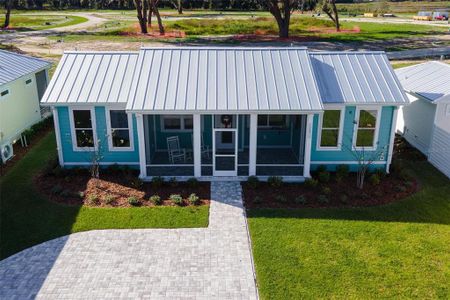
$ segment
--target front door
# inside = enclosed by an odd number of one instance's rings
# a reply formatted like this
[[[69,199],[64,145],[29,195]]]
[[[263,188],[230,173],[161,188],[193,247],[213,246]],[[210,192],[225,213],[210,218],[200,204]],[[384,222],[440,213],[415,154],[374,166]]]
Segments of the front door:
[[[237,133],[238,133],[236,128],[215,128],[213,134],[213,176],[237,176]]]

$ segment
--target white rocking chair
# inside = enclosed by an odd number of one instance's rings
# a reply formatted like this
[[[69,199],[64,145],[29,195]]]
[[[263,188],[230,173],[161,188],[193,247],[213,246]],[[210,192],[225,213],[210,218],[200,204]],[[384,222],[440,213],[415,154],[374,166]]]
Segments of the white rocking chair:
[[[186,153],[185,149],[180,148],[180,145],[178,136],[167,137],[167,146],[169,159],[170,163],[174,164],[175,162],[180,161],[186,162]]]

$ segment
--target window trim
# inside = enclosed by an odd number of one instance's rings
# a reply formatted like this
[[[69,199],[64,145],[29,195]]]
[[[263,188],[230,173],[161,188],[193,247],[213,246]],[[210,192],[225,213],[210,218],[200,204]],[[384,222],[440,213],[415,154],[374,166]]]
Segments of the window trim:
[[[364,106],[360,106],[362,107],[356,107],[354,124],[353,131],[352,145],[355,150],[375,151],[378,147],[379,137],[379,132],[382,107]],[[360,111],[362,110],[373,110],[377,111],[376,122],[374,134],[373,146],[372,147],[364,146],[356,146],[358,127],[359,129],[359,123]]]
[[[191,116],[193,121],[193,115],[187,114],[175,114],[177,115],[171,114],[173,115],[160,115],[160,128],[161,132],[193,132],[193,128],[191,129],[186,129],[185,126],[185,117],[187,116]],[[167,129],[165,128],[164,121],[167,118],[179,118],[180,120],[180,129]]]
[[[263,116],[267,116],[267,121],[266,125],[261,125],[257,124],[257,129],[266,130],[288,130],[289,124],[289,122],[288,115],[284,114],[258,114],[258,116],[256,117]],[[270,123],[270,116],[281,115],[285,117],[284,127],[271,126]]]
[[[69,107],[69,115],[71,134],[72,146],[72,150],[75,152],[92,151],[96,151],[98,150],[98,146],[97,129],[96,123],[95,108],[93,107]],[[86,110],[90,111],[91,115],[91,120],[93,133],[94,143],[94,147],[78,147],[76,139],[76,135],[73,112],[79,110]]]
[[[317,142],[316,149],[322,151],[341,151],[342,148],[343,130],[345,118],[345,114],[346,108],[345,106],[341,107],[339,107],[327,106],[319,115],[318,121]],[[340,112],[340,116],[338,132],[338,137],[337,146],[321,146],[321,141],[323,125],[323,117],[326,110],[339,110]]]
[[[132,114],[125,111],[127,110],[123,109],[117,109],[110,107],[106,107],[105,109],[106,121],[107,129],[108,143],[108,147],[109,151],[134,151],[134,134],[132,118]],[[127,116],[130,145],[129,147],[116,147],[113,145],[112,134],[112,128],[111,124],[110,111],[123,111],[125,112]]]

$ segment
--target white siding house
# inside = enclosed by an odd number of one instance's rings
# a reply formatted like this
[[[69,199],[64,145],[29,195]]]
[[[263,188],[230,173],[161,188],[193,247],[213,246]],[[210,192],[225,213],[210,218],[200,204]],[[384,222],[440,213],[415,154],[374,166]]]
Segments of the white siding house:
[[[440,62],[434,61],[395,70],[411,102],[410,105],[401,108],[399,112],[399,116],[397,124],[397,131],[403,134],[406,140],[426,155],[431,163],[444,173],[446,176],[450,177],[450,65]]]
[[[51,65],[49,62],[36,58],[2,50],[0,50],[0,145],[1,161],[5,161],[12,156],[12,144],[21,137],[22,132],[34,124],[40,121],[42,117],[39,102],[43,95],[47,86],[48,78],[48,70]]]

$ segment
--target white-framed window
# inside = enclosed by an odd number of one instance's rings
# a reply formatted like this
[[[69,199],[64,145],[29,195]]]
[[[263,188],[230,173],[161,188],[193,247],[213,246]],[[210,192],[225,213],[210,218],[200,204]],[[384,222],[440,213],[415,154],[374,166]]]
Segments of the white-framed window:
[[[110,151],[133,151],[134,147],[133,137],[132,122],[132,118],[130,114],[127,114],[125,110],[107,109],[106,112],[106,118],[108,134],[108,143]]]
[[[362,108],[357,108],[355,118],[356,118],[355,123],[354,133],[353,140],[353,146],[357,149],[374,150],[377,148],[378,140],[378,136],[381,113],[381,108],[377,107],[374,108],[370,107]]]
[[[343,128],[343,124],[345,116],[345,107],[341,108],[332,108],[324,110],[323,114],[319,114],[319,122],[317,138],[317,149],[322,150],[341,150]]]
[[[258,128],[265,129],[282,129],[287,128],[287,116],[285,115],[258,115]]]
[[[161,118],[161,127],[162,131],[192,131],[193,129],[193,116],[191,115],[162,115]]]
[[[71,131],[73,150],[76,151],[91,151],[97,149],[97,136],[96,131],[95,112],[93,108],[86,108],[70,108],[69,115],[71,126]]]

